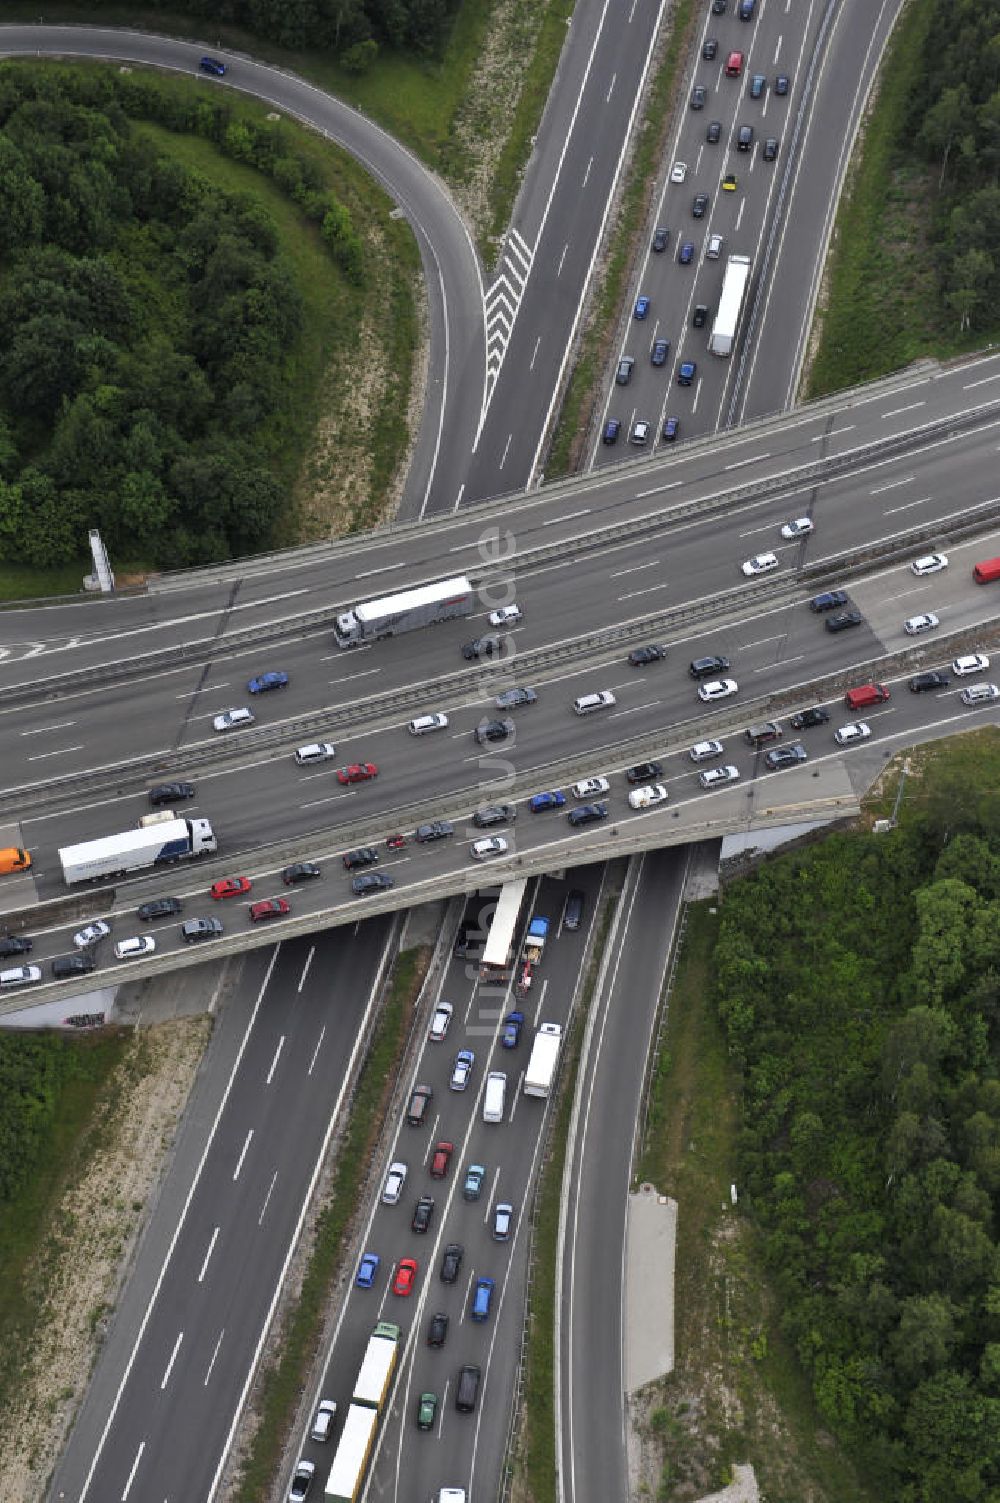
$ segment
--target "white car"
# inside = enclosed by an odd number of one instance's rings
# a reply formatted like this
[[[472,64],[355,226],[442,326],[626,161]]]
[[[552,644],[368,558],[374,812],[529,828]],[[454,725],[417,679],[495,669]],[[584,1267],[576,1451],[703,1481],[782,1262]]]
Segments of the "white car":
[[[439,1042],[445,1038],[453,1016],[453,1005],[445,1001],[439,1001],[435,1008],[429,1030],[429,1037],[431,1041]]]
[[[772,552],[767,552],[756,555],[742,564],[742,573],[747,577],[755,577],[778,567],[779,563],[777,555]]]
[[[595,776],[573,784],[570,791],[575,799],[586,800],[598,795],[608,793],[610,789],[610,782],[605,776]]]
[[[111,933],[110,925],[105,921],[98,919],[73,935],[73,943],[79,949],[84,950],[94,945]]]
[[[471,1078],[474,1066],[475,1058],[473,1051],[466,1049],[459,1050],[454,1061],[449,1083],[450,1090],[459,1092],[465,1090]]]
[[[519,607],[515,603],[498,609],[490,613],[488,618],[490,626],[501,627],[516,623],[521,619],[522,614]]]
[[[700,699],[704,702],[708,702],[732,696],[738,692],[738,686],[737,681],[730,679],[722,679],[708,682],[699,686],[698,693]]]
[[[718,740],[712,739],[697,743],[689,749],[689,756],[692,762],[698,762],[709,760],[724,753],[723,743]]]
[[[681,161],[676,161],[671,169],[670,180],[673,183],[684,183],[688,169],[687,164]]]
[[[781,529],[781,536],[785,539],[796,539],[811,533],[814,529],[814,522],[809,517],[801,517],[784,524]]]
[[[939,572],[947,567],[949,562],[948,557],[941,553],[933,553],[914,560],[910,565],[912,573],[918,576],[922,576]]]
[[[955,675],[960,677],[983,672],[989,669],[991,659],[985,654],[979,653],[957,657],[952,664],[952,670]]]
[[[648,421],[644,420],[637,420],[633,425],[629,438],[630,443],[637,445],[643,445],[648,442],[650,433],[650,425]]]
[[[449,723],[448,717],[443,711],[418,717],[410,721],[408,727],[410,734],[415,735],[421,735],[446,729]]]
[[[985,682],[970,686],[962,690],[960,696],[961,702],[967,706],[992,703],[1000,698],[1000,686]]]
[[[715,768],[703,770],[698,776],[701,786],[706,789],[719,785],[727,784],[738,780],[740,775],[738,768],[732,765],[724,765]]]
[[[155,952],[156,946],[155,939],[150,935],[130,937],[116,944],[114,952],[116,959],[121,960],[135,959]]]
[[[297,765],[307,765],[332,760],[336,754],[336,747],[330,743],[314,743],[297,749],[294,755]]]
[[[904,630],[906,634],[911,636],[921,634],[938,627],[940,623],[936,615],[928,612],[907,619],[904,623]]]
[[[505,855],[508,851],[508,842],[503,836],[492,836],[475,841],[470,846],[470,853],[473,859],[480,860],[485,860],[495,857]]]
[[[386,1177],[381,1198],[383,1203],[389,1205],[395,1205],[399,1202],[407,1178],[408,1166],[399,1160],[390,1164]]]
[[[871,728],[867,722],[857,722],[848,724],[838,729],[835,733],[834,739],[838,745],[845,746],[861,740],[868,739],[871,735]]]
[[[628,793],[628,802],[631,808],[637,810],[646,809],[667,801],[668,793],[665,787],[661,784],[653,784],[634,789]]]
[[[318,1405],[310,1432],[310,1437],[314,1442],[325,1443],[329,1439],[337,1409],[336,1401],[324,1399]]]
[[[717,233],[710,234],[706,251],[706,259],[719,259],[724,245],[724,239],[722,235]]]
[[[255,717],[248,708],[233,708],[213,717],[213,729],[218,732],[223,732],[254,724]]]

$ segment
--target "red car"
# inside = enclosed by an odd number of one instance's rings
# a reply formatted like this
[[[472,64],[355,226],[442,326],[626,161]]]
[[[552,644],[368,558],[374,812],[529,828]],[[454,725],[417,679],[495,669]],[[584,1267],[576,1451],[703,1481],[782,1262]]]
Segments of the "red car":
[[[392,1287],[394,1294],[405,1297],[412,1294],[418,1269],[417,1260],[410,1258],[403,1258],[399,1263]]]
[[[452,1142],[442,1140],[436,1144],[434,1151],[430,1169],[431,1177],[440,1179],[446,1176],[449,1163],[455,1147]]]
[[[378,769],[376,765],[371,763],[362,763],[358,764],[351,764],[338,770],[337,775],[338,782],[342,784],[349,784],[361,782],[377,777]]]
[[[273,898],[256,901],[249,906],[249,916],[251,921],[255,922],[287,915],[291,912],[289,901],[283,898]]]
[[[223,899],[242,895],[251,891],[252,887],[252,880],[244,876],[239,876],[219,880],[212,885],[210,892],[213,899]]]
[[[389,850],[398,850],[404,848],[407,843],[405,835],[397,833],[388,836],[386,840],[386,845]]]

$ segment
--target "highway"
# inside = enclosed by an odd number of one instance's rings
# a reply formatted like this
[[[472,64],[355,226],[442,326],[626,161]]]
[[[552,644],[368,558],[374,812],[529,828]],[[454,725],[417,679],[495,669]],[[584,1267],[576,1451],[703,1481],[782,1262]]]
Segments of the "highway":
[[[225,1459],[315,1184],[342,1108],[344,1087],[373,1012],[375,983],[394,948],[390,921],[380,919],[361,928],[348,946],[333,933],[250,956],[224,1028],[225,1043],[213,1045],[216,1085],[203,1080],[190,1108],[183,1137],[145,1232],[141,1255],[65,1452],[56,1469],[49,1496],[78,1500],[208,1498]]]
[[[612,463],[617,450],[600,442],[608,417],[621,421],[618,449],[629,443],[635,421],[649,421],[652,439],[641,450],[663,449],[662,428],[668,414],[680,418],[680,439],[707,434],[792,406],[796,395],[840,189],[882,51],[900,8],[899,0],[813,0],[803,5],[762,4],[752,24],[739,21],[734,4],[723,17],[706,10],[698,35],[694,73],[682,96],[649,239],[622,315],[618,344],[591,450],[592,464]],[[708,345],[728,255],[750,255],[753,270],[735,353],[727,360],[709,354]],[[670,340],[670,358],[658,369],[649,362],[654,340]],[[617,386],[614,373],[623,355],[636,359],[629,385]],[[694,361],[698,371],[690,387],[680,388],[675,375],[681,361]],[[687,105],[693,81],[707,88],[705,106],[696,110]],[[737,130],[746,123],[755,131],[750,152],[737,149]],[[651,249],[653,228],[669,228],[670,242],[662,253]],[[651,298],[651,311],[641,323],[631,313],[639,294]],[[739,77],[726,77],[726,62],[734,49],[744,54]],[[760,100],[749,97],[750,80],[758,73],[768,81]],[[710,201],[703,217],[693,217],[694,197],[704,192]],[[706,258],[710,235],[724,240],[719,259]],[[768,137],[778,141],[776,161],[765,161],[761,153]],[[695,248],[692,265],[679,264],[679,249],[686,241]],[[773,86],[779,73],[790,79],[788,94],[778,96]],[[699,304],[708,310],[707,322],[698,329],[691,322]],[[670,170],[679,161],[687,168],[682,182],[671,182]],[[721,126],[718,144],[705,139],[711,121]],[[702,56],[710,38],[718,45],[713,59]],[[723,177],[736,176],[735,191],[722,190]]]

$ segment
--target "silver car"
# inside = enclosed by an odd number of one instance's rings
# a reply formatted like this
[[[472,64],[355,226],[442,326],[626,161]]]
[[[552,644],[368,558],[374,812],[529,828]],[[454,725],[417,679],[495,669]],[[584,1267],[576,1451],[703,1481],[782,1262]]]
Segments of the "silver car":
[[[399,1201],[406,1182],[408,1168],[406,1164],[400,1161],[390,1163],[381,1197],[383,1203],[389,1205],[396,1205]]]
[[[111,934],[111,926],[105,921],[98,919],[73,935],[73,943],[79,949],[83,950],[95,945],[102,939]]]

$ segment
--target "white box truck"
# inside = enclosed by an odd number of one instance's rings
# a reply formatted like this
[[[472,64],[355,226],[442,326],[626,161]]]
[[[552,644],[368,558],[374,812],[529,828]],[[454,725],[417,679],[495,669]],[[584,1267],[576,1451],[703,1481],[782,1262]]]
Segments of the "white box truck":
[[[562,1026],[551,1023],[542,1023],[536,1033],[524,1080],[524,1094],[532,1097],[545,1098],[549,1095],[556,1072],[561,1044]]]
[[[137,829],[60,849],[59,854],[65,882],[69,884],[115,876],[217,852],[217,842],[209,820],[180,818],[148,828]]]
[[[353,1395],[353,1403],[381,1409],[394,1374],[400,1343],[400,1327],[392,1322],[379,1322],[371,1335],[356,1382]]]
[[[353,1404],[348,1408],[342,1433],[326,1483],[325,1496],[329,1503],[355,1503],[359,1496],[375,1438],[378,1422],[378,1410]]]
[[[336,618],[334,629],[337,646],[348,648],[439,622],[469,615],[474,606],[474,594],[470,581],[461,576],[359,604]]]
[[[734,254],[729,257],[715,319],[708,343],[709,352],[727,358],[733,349],[750,273],[751,261],[747,255]]]

